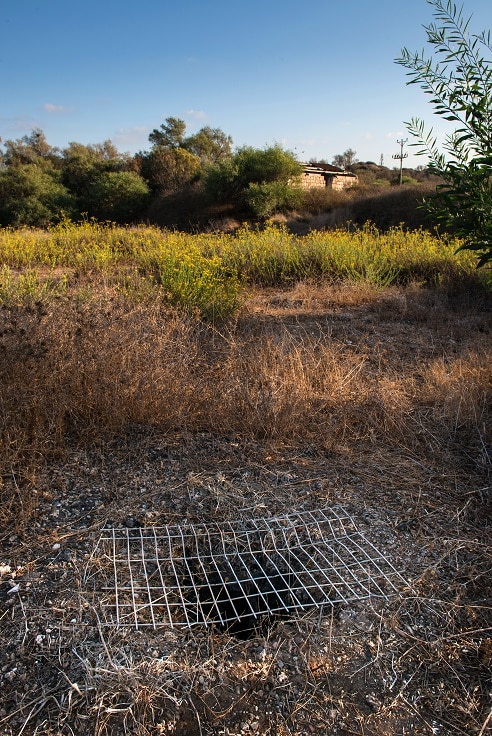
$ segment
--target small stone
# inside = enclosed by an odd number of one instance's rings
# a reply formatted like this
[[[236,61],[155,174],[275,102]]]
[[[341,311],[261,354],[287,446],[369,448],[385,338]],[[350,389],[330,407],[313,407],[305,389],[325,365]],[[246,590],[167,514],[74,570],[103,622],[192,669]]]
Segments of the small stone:
[[[60,543],[54,543],[52,547],[53,552],[54,551],[59,550],[61,546]]]
[[[374,710],[378,710],[380,708],[381,704],[379,700],[373,695],[371,694],[367,694],[365,698],[366,703]]]

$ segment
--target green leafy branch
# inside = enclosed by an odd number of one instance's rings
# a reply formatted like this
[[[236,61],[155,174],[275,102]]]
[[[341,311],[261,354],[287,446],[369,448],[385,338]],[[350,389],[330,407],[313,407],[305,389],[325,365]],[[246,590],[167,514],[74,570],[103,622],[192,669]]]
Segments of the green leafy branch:
[[[405,124],[419,147],[418,154],[428,156],[429,168],[443,179],[444,184],[437,186],[437,196],[428,200],[427,204],[434,214],[464,240],[462,248],[476,251],[479,267],[492,260],[492,63],[485,54],[492,51],[490,30],[477,35],[469,33],[470,18],[465,19],[462,8],[458,8],[451,0],[426,0],[433,7],[436,21],[426,26],[427,40],[433,49],[434,56],[427,57],[424,52],[413,53],[404,47],[396,62],[407,69],[408,84],[418,84],[428,96],[436,114],[449,122],[458,124],[456,129],[445,137],[441,150],[432,128],[428,128],[420,118],[413,118]]]

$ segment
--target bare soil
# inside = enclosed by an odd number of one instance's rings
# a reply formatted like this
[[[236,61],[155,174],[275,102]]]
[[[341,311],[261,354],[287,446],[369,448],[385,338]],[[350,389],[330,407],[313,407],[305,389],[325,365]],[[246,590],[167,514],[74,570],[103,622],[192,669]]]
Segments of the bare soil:
[[[330,342],[364,358],[400,418],[391,425],[389,409],[379,414],[383,428],[354,413],[349,397],[345,408],[353,424],[329,438],[320,434],[224,431],[224,421],[198,430],[135,422],[103,438],[68,441],[60,452],[44,457],[34,473],[4,473],[3,499],[16,499],[19,523],[10,515],[0,538],[0,733],[6,736],[79,734],[270,735],[399,736],[419,734],[483,736],[492,731],[492,682],[490,374],[483,371],[483,354],[490,354],[491,303],[484,296],[440,294],[419,288],[356,296],[295,286],[292,290],[260,290],[251,295],[234,329],[258,340],[290,337],[291,344]],[[411,584],[387,602],[376,599],[269,620],[244,639],[206,627],[131,630],[104,625],[99,593],[88,582],[93,551],[102,527],[193,523],[268,516],[323,507],[341,503]],[[478,395],[473,410],[453,405],[453,364],[466,359],[470,390]],[[423,365],[432,366],[442,393],[431,400],[424,378],[419,398],[418,377]],[[396,376],[411,375],[415,392],[407,412],[397,412],[406,397],[398,391]],[[482,356],[473,372],[473,354]]]

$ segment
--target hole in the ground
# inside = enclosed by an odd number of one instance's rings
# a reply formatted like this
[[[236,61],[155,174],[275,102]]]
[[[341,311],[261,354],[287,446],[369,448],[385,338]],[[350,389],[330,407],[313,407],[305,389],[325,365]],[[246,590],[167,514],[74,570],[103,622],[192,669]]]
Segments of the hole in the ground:
[[[196,610],[199,612],[199,622],[206,624],[211,621],[220,630],[245,640],[253,637],[259,633],[264,633],[277,620],[290,614],[292,606],[292,590],[287,579],[279,574],[241,583],[226,581],[220,574],[208,576],[205,586],[200,586]]]
[[[216,626],[241,638],[247,638],[280,616],[292,616],[295,612],[316,609],[377,597],[386,598],[409,586],[392,562],[358,531],[354,519],[339,506],[331,508],[295,513],[289,516],[192,526],[111,528],[103,530],[96,550],[100,568],[87,568],[96,582],[102,579],[103,605],[118,626],[128,625],[138,628],[149,626],[191,627],[195,625]]]

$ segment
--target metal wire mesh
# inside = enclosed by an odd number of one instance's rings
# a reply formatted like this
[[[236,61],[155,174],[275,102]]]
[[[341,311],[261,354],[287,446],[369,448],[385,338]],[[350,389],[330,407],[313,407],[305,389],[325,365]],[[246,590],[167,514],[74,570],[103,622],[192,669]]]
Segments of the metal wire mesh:
[[[90,575],[98,579],[103,575],[104,583],[100,589],[100,602],[105,612],[105,618],[118,626],[144,627],[209,625],[216,624],[226,627],[234,622],[253,622],[264,614],[285,613],[375,597],[388,597],[408,585],[388,559],[366,538],[359,532],[352,517],[339,506],[321,510],[302,512],[279,517],[197,525],[103,530],[93,557],[99,571]]]

